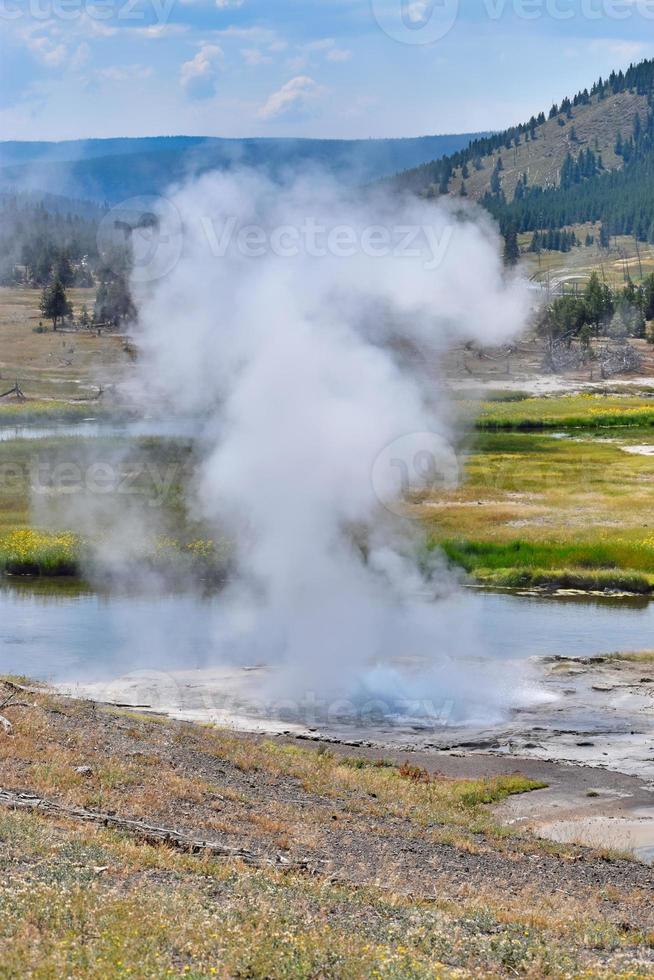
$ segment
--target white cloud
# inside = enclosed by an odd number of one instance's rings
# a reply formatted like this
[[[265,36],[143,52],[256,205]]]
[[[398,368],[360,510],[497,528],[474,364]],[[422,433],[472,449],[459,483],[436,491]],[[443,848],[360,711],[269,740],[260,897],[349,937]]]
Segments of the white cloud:
[[[288,58],[285,63],[288,69],[294,72],[298,72],[303,70],[309,65],[309,59],[306,55],[302,54],[297,56]]]
[[[348,49],[332,48],[327,53],[326,57],[328,61],[335,62],[344,62],[350,60],[352,56],[352,52]]]
[[[233,25],[229,27],[215,30],[210,32],[212,36],[223,39],[235,39],[243,41],[253,45],[267,45],[272,46],[280,41],[278,34],[273,30],[269,28],[259,26],[239,27]]]
[[[337,63],[349,60],[352,56],[352,52],[347,49],[337,47],[334,39],[329,37],[315,40],[298,48],[299,53],[293,57],[288,58],[286,62],[287,67],[292,71],[299,72],[307,68],[311,62],[312,56],[322,56],[328,61]]]
[[[78,46],[71,60],[71,66],[74,70],[78,70],[88,63],[91,57],[91,50],[90,45],[86,42],[82,42]]]
[[[96,74],[101,79],[116,83],[145,79],[152,76],[154,70],[149,66],[137,64],[134,65],[112,66],[98,70]]]
[[[76,27],[79,34],[89,36],[94,38],[99,37],[106,38],[115,36],[118,32],[118,28],[109,26],[107,23],[89,15],[85,10],[76,21]]]
[[[218,70],[223,59],[223,49],[217,44],[203,44],[193,59],[183,64],[180,71],[180,82],[187,96],[192,99],[202,99],[211,98],[215,93]]]
[[[255,66],[272,63],[272,58],[262,53],[260,49],[256,48],[247,48],[245,49],[241,49],[241,54],[245,62],[250,66]]]
[[[308,51],[324,51],[334,46],[335,42],[333,38],[322,38],[304,45],[304,49]]]
[[[134,36],[148,40],[153,40],[175,36],[186,33],[189,29],[187,25],[165,23],[167,24],[157,24],[144,27],[134,28],[128,28],[127,31]]]
[[[263,119],[273,119],[306,111],[312,106],[318,103],[325,93],[325,89],[319,85],[310,77],[301,75],[291,79],[278,90],[270,95],[258,112],[259,117]]]
[[[406,4],[405,14],[410,21],[416,25],[425,24],[431,11],[431,4],[426,0],[415,0],[407,5]]]
[[[23,37],[28,48],[35,58],[48,68],[60,67],[66,60],[68,53],[66,45],[62,43],[56,43],[48,36],[41,35],[28,31]]]

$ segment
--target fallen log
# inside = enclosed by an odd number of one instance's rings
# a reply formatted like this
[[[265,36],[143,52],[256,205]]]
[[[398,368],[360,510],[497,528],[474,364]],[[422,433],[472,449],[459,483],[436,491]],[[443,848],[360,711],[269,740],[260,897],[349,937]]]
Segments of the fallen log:
[[[0,678],[0,683],[11,690],[17,692],[19,691],[22,692],[34,693],[34,689],[27,686],[22,685],[15,682],[6,678]]]
[[[164,828],[110,814],[97,812],[80,807],[68,806],[27,793],[21,793],[0,788],[0,806],[17,811],[37,812],[52,816],[99,824],[105,827],[129,833],[146,843],[155,846],[160,845],[191,854],[207,853],[214,857],[238,860],[255,867],[275,867],[285,870],[312,870],[307,861],[292,861],[279,854],[274,858],[268,858],[249,850],[225,845],[218,842],[201,840],[168,828]]]

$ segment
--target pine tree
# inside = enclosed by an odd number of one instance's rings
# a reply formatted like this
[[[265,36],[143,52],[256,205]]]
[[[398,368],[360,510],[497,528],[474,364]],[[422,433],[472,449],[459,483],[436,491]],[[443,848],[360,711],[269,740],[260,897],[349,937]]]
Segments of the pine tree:
[[[66,252],[61,252],[56,259],[53,268],[53,277],[61,283],[66,288],[72,285],[74,278],[74,271],[71,262]]]
[[[52,320],[53,326],[53,331],[56,332],[58,323],[65,317],[70,315],[72,311],[72,307],[67,298],[64,286],[59,279],[55,279],[50,285],[45,287],[42,294],[40,305],[40,311],[46,317]]]
[[[100,283],[97,293],[94,311],[94,320],[98,323],[108,323],[116,327],[123,321],[132,319],[136,312],[135,306],[130,293],[128,260],[126,256],[113,256],[112,261],[98,270],[98,276]]]
[[[510,226],[504,234],[504,261],[507,266],[515,266],[519,260],[520,254],[517,232],[514,226]]]
[[[654,273],[651,273],[646,279],[643,285],[643,313],[647,321],[654,319]]]
[[[601,325],[613,315],[614,306],[610,289],[606,284],[601,282],[597,272],[593,272],[584,292],[583,300],[587,322],[592,325],[599,334]]]

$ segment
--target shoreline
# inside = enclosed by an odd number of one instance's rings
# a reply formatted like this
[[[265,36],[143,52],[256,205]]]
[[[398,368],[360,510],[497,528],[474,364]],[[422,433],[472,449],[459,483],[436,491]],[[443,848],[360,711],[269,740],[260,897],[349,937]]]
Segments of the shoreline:
[[[370,723],[341,712],[321,717],[319,708],[303,721],[296,706],[289,709],[285,700],[277,704],[268,693],[271,668],[265,665],[163,671],[139,670],[105,681],[59,683],[52,687],[64,695],[121,707],[133,707],[179,720],[218,724],[245,732],[290,735],[307,740],[407,751],[454,751],[458,749],[490,752],[504,756],[572,763],[634,775],[654,781],[654,658],[625,655],[585,657],[546,656],[529,659],[530,698],[526,706],[508,706],[501,720],[446,724],[438,717],[435,724],[414,718],[386,717]]]
[[[241,735],[300,745],[321,752],[327,748],[337,754],[355,753],[371,759],[411,760],[411,764],[446,775],[485,777],[519,771],[522,775],[547,782],[547,788],[503,802],[497,812],[505,826],[523,827],[547,839],[628,850],[644,861],[654,860],[654,664],[608,658],[549,658],[537,661],[543,691],[551,697],[527,708],[512,710],[507,720],[496,724],[422,727],[409,723],[389,725],[304,724],[278,717],[267,717],[259,705],[248,704],[247,690],[260,690],[266,668],[176,672],[159,676],[144,672],[105,683],[59,685],[54,689],[64,695],[139,714],[230,730]]]
[[[28,975],[44,948],[61,976],[81,945],[70,921],[85,928],[84,954],[102,976],[180,974],[180,927],[185,937],[183,972],[207,976],[203,963],[227,963],[226,974],[254,976],[248,952],[260,942],[262,921],[273,935],[256,976],[341,975],[342,949],[359,956],[352,976],[373,976],[391,962],[392,976],[441,975],[444,954],[453,973],[508,976],[506,950],[527,976],[619,973],[653,964],[651,897],[654,871],[635,846],[625,850],[625,839],[591,840],[591,848],[545,840],[546,828],[531,828],[530,806],[544,819],[577,807],[648,831],[637,809],[650,806],[650,794],[634,778],[535,761],[523,762],[481,754],[388,751],[311,743],[293,738],[248,735],[64,697],[45,687],[22,688],[3,683],[16,700],[5,708],[14,731],[0,742],[3,764],[0,815],[7,858],[7,927],[11,929],[12,975]],[[297,949],[304,955],[309,943],[314,969],[298,970]],[[38,943],[23,926],[38,923]],[[524,800],[521,811],[511,809],[512,800]]]

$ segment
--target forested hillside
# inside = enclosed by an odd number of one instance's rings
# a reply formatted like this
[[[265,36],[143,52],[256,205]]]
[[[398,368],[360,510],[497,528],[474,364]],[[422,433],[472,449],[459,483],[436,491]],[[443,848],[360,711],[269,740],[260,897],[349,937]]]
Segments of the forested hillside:
[[[556,248],[565,251],[577,244],[573,236],[556,234],[559,230],[587,223],[602,223],[597,232],[607,247],[613,235],[632,235],[641,241],[654,242],[654,59],[615,73],[532,118],[497,135],[473,141],[469,147],[450,156],[403,173],[396,178],[395,187],[408,188],[428,197],[447,193],[479,200],[500,222],[504,233],[544,232],[532,239],[533,249]]]

